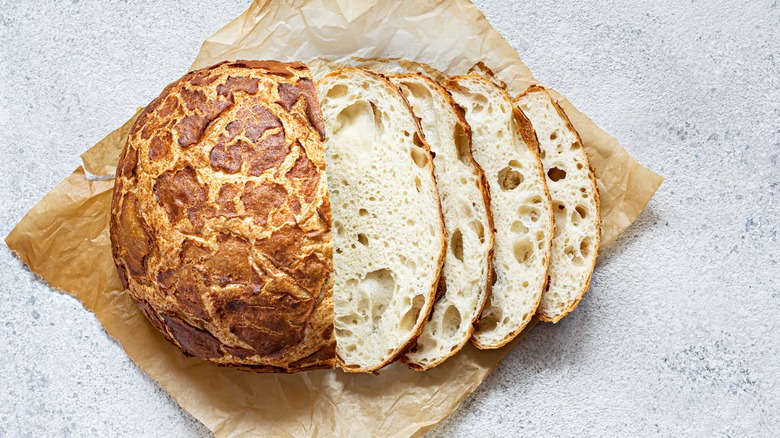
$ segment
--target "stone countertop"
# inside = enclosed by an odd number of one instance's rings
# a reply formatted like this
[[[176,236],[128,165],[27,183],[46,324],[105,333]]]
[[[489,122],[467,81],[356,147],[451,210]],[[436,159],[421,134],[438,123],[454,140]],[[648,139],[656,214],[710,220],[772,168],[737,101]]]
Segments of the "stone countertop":
[[[780,243],[780,8],[777,1],[732,2],[654,1],[536,1],[534,7],[485,0],[476,2],[541,81],[557,89],[620,141],[638,160],[668,178],[634,225],[600,257],[590,290],[576,311],[557,325],[540,325],[523,340],[474,394],[430,436],[584,435],[589,436],[780,436]],[[82,1],[17,2],[4,0],[0,2],[0,219],[0,235],[4,236],[39,199],[80,164],[79,154],[122,123],[187,69],[204,39],[246,9],[248,2]],[[183,410],[154,381],[137,368],[91,314],[73,298],[56,292],[27,271],[3,244],[0,253],[0,436],[208,436],[211,432]]]

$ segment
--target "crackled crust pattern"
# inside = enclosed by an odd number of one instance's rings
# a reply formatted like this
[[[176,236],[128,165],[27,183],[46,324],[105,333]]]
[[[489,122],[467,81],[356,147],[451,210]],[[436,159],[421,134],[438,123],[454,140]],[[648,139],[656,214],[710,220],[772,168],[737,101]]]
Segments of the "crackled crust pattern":
[[[335,366],[335,346],[333,331],[331,214],[326,184],[323,150],[324,126],[314,83],[305,64],[268,61],[227,62],[190,73],[167,87],[138,117],[118,165],[110,226],[113,256],[122,282],[143,313],[167,339],[188,354],[224,365],[265,372],[289,372]]]

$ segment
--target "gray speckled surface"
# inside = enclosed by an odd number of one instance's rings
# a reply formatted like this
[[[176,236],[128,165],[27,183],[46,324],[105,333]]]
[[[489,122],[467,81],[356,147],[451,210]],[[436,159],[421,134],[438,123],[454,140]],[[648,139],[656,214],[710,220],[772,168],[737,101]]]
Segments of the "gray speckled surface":
[[[508,357],[499,368],[432,436],[578,435],[717,436],[780,436],[780,243],[780,8],[777,1],[539,1],[531,8],[494,1],[477,1],[492,23],[509,40],[540,80],[554,87],[618,139],[642,162],[668,178],[634,226],[601,256],[590,291],[576,312],[557,325],[538,326]],[[79,165],[79,154],[121,123],[187,69],[203,40],[246,8],[248,2],[98,1],[2,2],[0,8],[0,233],[2,237],[47,191]],[[208,430],[177,406],[157,384],[138,369],[77,300],[53,291],[32,275],[2,245],[0,265],[0,436],[209,436]]]

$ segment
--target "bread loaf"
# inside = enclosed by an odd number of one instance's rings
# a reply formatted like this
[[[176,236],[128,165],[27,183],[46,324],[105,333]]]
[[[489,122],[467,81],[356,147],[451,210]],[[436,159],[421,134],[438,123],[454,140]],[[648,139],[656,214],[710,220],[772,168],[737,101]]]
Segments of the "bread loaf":
[[[573,310],[581,300],[588,288],[597,257],[600,233],[599,201],[595,178],[578,135],[563,111],[543,87],[533,86],[516,98],[515,103],[531,122],[539,138],[540,154],[553,204],[555,226],[550,265],[548,273],[550,279],[547,289],[543,294],[537,314],[542,321],[557,322]]]
[[[336,339],[339,365],[346,371],[357,372],[375,371],[398,357],[419,335],[432,308],[444,256],[445,238],[439,200],[434,179],[431,154],[410,107],[396,86],[380,75],[359,69],[342,69],[325,76],[318,84],[327,137],[325,145],[329,187],[333,211],[335,288],[334,301]]]
[[[424,370],[434,367],[459,351],[469,340],[490,291],[493,227],[489,204],[488,186],[483,172],[472,158],[470,128],[464,118],[463,110],[455,104],[448,92],[430,79],[417,74],[390,75],[390,81],[399,86],[420,121],[426,139],[434,156],[434,170],[443,211],[448,244],[442,276],[439,285],[440,295],[431,315],[415,345],[402,359],[415,370]]]
[[[110,223],[112,251],[124,287],[152,324],[187,354],[221,364],[259,371],[289,372],[334,366],[336,345],[333,332],[331,215],[326,186],[323,150],[324,126],[314,85],[305,64],[268,61],[227,62],[190,73],[167,87],[142,113],[133,127],[118,166]]]
[[[493,261],[494,276],[491,294],[472,339],[478,348],[497,348],[506,344],[521,332],[535,313],[546,285],[553,226],[551,203],[538,153],[538,143],[532,127],[523,114],[516,108],[505,90],[477,73],[448,79],[445,85],[455,100],[465,111],[466,119],[472,128],[472,146],[473,156],[483,169],[490,187],[491,205],[496,230]]]

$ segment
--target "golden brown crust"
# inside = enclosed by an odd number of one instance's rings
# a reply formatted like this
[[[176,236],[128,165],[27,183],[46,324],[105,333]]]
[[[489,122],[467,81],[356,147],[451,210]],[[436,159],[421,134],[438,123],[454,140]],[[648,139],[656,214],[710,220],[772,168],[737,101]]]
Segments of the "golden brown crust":
[[[479,175],[478,183],[480,192],[485,203],[491,242],[490,249],[488,253],[488,265],[484,299],[479,304],[479,308],[471,322],[470,331],[463,341],[446,356],[437,361],[424,366],[409,362],[405,355],[401,357],[401,361],[406,363],[408,367],[417,371],[425,371],[439,365],[462,349],[469,340],[480,318],[482,311],[488,302],[492,288],[493,260],[493,235],[492,231],[494,227],[488,180],[482,168],[473,157],[472,148],[472,133],[471,128],[465,118],[465,112],[461,106],[457,104],[449,91],[430,78],[418,73],[406,73],[402,74],[391,75],[392,78],[415,78],[425,81],[445,99],[453,109],[459,124],[468,137],[468,146],[467,150],[469,159]],[[443,274],[439,280],[441,285],[443,281]],[[412,350],[407,348],[407,352]]]
[[[542,92],[546,94],[552,103],[554,107],[567,126],[570,131],[575,135],[577,143],[583,144],[578,132],[576,131],[562,107],[558,104],[544,87],[540,85],[531,85],[525,91],[514,98],[512,102],[517,102],[524,96],[533,92]],[[597,257],[594,257],[584,286],[576,298],[568,308],[554,318],[549,318],[539,312],[535,315],[542,321],[556,323],[574,310],[579,304],[589,288]],[[586,153],[582,153],[589,170],[589,177],[594,190],[593,191],[595,197],[597,228],[599,231],[596,236],[595,247],[595,253],[598,254],[600,239],[601,220],[600,203],[600,197],[596,181],[595,174]]]
[[[335,366],[335,339],[333,331],[331,219],[324,173],[324,125],[314,84],[305,64],[268,61],[225,62],[188,74],[170,85],[142,112],[131,131],[118,166],[110,226],[113,257],[124,286],[152,324],[188,355],[237,368],[265,372],[290,372]]]
[[[491,82],[503,90],[507,90],[507,86],[504,82],[497,78],[494,72],[485,64],[481,60],[475,64],[468,70],[468,74],[474,74],[479,75],[483,77]]]

